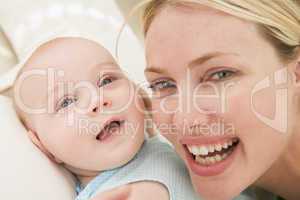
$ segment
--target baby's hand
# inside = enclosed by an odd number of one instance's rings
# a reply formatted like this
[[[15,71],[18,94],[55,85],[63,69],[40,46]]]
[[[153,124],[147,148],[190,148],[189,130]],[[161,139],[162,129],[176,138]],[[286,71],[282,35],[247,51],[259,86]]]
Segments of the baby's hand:
[[[131,185],[126,185],[119,187],[115,189],[112,189],[108,191],[102,193],[98,195],[92,199],[90,200],[130,200],[131,192]]]
[[[138,182],[122,186],[118,188],[110,190],[106,192],[99,194],[91,200],[144,200],[158,200],[156,199],[165,200],[169,200],[169,196],[168,191],[165,187],[158,183],[149,181],[145,181],[141,182]]]
[[[156,199],[163,200],[169,200],[169,193],[167,189],[161,184],[157,182],[151,181],[139,181],[141,182],[132,183],[131,185],[131,189],[130,196],[129,200],[158,200]]]

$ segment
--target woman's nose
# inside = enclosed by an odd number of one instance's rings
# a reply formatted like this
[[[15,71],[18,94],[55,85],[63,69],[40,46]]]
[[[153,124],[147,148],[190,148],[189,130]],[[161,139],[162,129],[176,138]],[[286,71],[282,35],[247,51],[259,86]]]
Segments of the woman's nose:
[[[207,135],[212,134],[213,129],[217,124],[221,118],[222,117],[218,114],[216,113],[192,111],[189,113],[182,112],[178,112],[174,115],[173,122],[177,125],[177,129],[178,133],[182,134],[182,136],[188,136]]]
[[[195,131],[191,132],[191,130],[195,130],[194,127],[198,127],[205,128],[209,126],[216,121],[220,113],[218,108],[216,99],[210,97],[190,95],[184,95],[180,97],[182,98],[179,105],[181,107],[177,109],[172,118],[173,122],[172,123],[177,125],[178,132],[184,135],[189,134],[201,134],[202,129],[195,129],[200,131],[200,132],[196,133]]]

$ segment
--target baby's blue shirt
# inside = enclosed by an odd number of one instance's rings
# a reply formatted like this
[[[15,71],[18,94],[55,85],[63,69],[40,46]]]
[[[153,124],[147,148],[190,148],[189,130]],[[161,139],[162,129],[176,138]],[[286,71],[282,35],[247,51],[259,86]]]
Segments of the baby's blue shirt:
[[[176,154],[171,146],[160,141],[159,137],[156,136],[145,141],[138,154],[127,164],[119,168],[103,172],[96,177],[83,189],[78,181],[77,188],[78,195],[76,200],[88,200],[90,199],[99,193],[127,184],[142,181],[152,181],[157,182],[163,185],[168,189],[170,200],[201,200],[194,191],[189,176],[188,172],[182,160]],[[250,196],[243,194],[236,199],[240,200],[251,200]]]
[[[184,164],[169,145],[161,142],[158,136],[148,139],[144,143],[138,154],[127,164],[119,168],[103,172],[91,181],[85,188],[81,188],[79,182],[77,185],[77,191],[79,194],[75,200],[87,200],[101,192],[131,183],[142,181],[152,181],[160,183],[168,189],[170,197],[170,200],[200,200],[195,193],[189,179],[189,176]]]

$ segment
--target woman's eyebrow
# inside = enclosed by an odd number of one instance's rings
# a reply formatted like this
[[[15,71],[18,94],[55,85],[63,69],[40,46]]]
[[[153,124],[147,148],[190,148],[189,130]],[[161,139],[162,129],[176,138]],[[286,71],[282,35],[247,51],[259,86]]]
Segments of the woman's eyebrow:
[[[188,65],[188,68],[192,69],[193,68],[197,66],[201,65],[210,60],[217,57],[228,56],[238,56],[238,54],[234,53],[227,53],[221,52],[215,51],[217,52],[211,52],[206,54],[202,56],[192,60]]]
[[[159,73],[164,74],[162,73],[167,73],[167,70],[163,69],[163,68],[151,66],[152,67],[147,67],[144,72],[145,73],[151,73],[149,72],[155,73]]]
[[[227,53],[216,51],[217,52],[213,52],[207,53],[200,57],[198,57],[190,62],[189,63],[187,67],[191,69],[202,64],[203,64],[208,61],[216,57],[227,56],[236,56],[239,54],[233,53]],[[145,70],[145,74],[148,73],[153,72],[151,73],[166,74],[168,73],[168,71],[161,67],[150,66],[152,67],[147,67]]]

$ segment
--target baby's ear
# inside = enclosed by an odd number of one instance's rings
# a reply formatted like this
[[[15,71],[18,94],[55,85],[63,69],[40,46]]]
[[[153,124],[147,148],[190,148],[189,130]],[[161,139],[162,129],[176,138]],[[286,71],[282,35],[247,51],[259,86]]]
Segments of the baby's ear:
[[[42,143],[35,131],[28,130],[27,133],[27,134],[29,138],[33,143],[33,144],[41,150],[48,158],[54,162],[58,163],[59,164],[63,163],[62,162],[54,157],[45,147]]]

